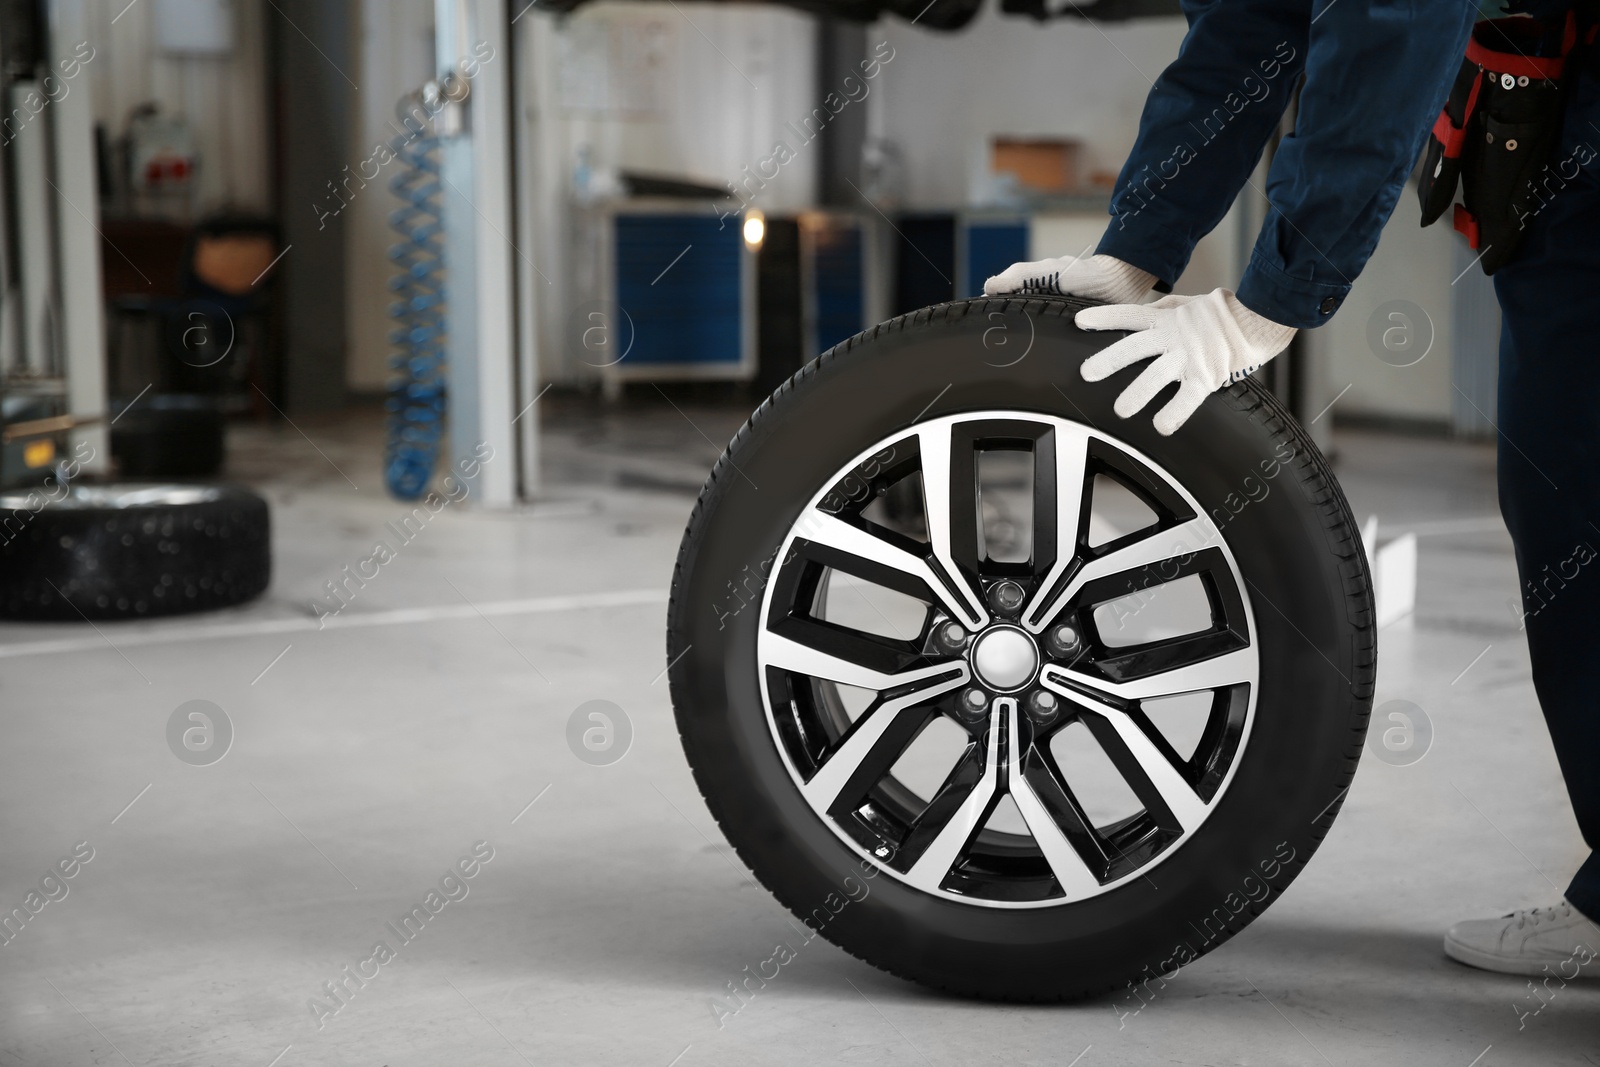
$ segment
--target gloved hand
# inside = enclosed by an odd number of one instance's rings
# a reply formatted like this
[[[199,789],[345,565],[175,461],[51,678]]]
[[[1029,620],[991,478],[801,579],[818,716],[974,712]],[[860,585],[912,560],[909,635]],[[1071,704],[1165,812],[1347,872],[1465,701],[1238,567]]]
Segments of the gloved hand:
[[[1108,255],[1095,255],[1085,258],[1065,257],[1013,264],[1000,274],[987,279],[984,286],[984,295],[993,296],[1020,292],[1073,295],[1110,303],[1133,303],[1143,298],[1155,286],[1156,276]]]
[[[1219,289],[1200,296],[1166,296],[1148,305],[1126,304],[1091,307],[1078,312],[1074,321],[1083,330],[1135,330],[1083,362],[1080,369],[1084,380],[1096,382],[1142,359],[1157,357],[1117,398],[1113,410],[1124,419],[1140,411],[1169,383],[1178,382],[1178,392],[1154,417],[1154,426],[1161,435],[1170,435],[1188,419],[1210,393],[1245,376],[1285,349],[1297,331],[1248,310],[1229,289]]]

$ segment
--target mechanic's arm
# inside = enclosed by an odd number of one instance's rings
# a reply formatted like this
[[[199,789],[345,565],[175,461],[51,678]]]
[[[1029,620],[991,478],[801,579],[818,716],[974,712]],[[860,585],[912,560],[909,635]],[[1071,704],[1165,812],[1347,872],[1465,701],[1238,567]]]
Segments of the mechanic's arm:
[[[1175,382],[1178,388],[1152,420],[1159,433],[1174,433],[1217,388],[1248,374],[1287,347],[1297,329],[1318,326],[1335,312],[1373,251],[1459,64],[1476,9],[1464,0],[1313,0],[1303,87],[1294,132],[1282,140],[1268,175],[1269,210],[1237,294],[1222,288],[1198,297],[1169,296],[1150,306],[1123,304],[1084,309],[1075,320],[1081,328],[1135,330],[1084,362],[1080,371],[1086,380],[1098,381],[1142,359],[1156,357],[1118,397],[1113,410],[1129,418]],[[1122,249],[1135,258],[1162,247],[1155,238],[1143,249],[1114,224],[1100,248]]]
[[[1458,70],[1477,7],[1466,0],[1312,0],[1320,13],[1312,20],[1306,70],[1294,131],[1281,141],[1269,173],[1266,194],[1271,205],[1238,291],[1239,301],[1256,313],[1288,326],[1310,329],[1326,321],[1341,303],[1373,251]]]
[[[1118,178],[1110,208],[1112,221],[1096,250],[1154,274],[1161,289],[1168,291],[1185,269],[1196,244],[1222,220],[1253,171],[1268,140],[1278,126],[1305,65],[1313,16],[1310,0],[1184,0],[1190,26],[1177,58],[1160,74],[1147,99],[1135,144]]]
[[[1059,258],[1016,264],[986,282],[985,293],[995,295],[1019,291],[1070,294],[1113,303],[1139,301],[1153,288],[1169,290],[1186,265],[1197,241],[1214,227],[1231,206],[1279,122],[1303,67],[1311,15],[1305,3],[1281,0],[1181,0],[1190,27],[1176,59],[1154,83],[1145,104],[1136,141],[1118,179],[1110,208],[1113,221],[1094,256]]]
[[[1158,357],[1117,400],[1116,412],[1127,418],[1175,381],[1179,392],[1156,414],[1156,429],[1171,434],[1213,391],[1283,351],[1296,329],[1320,325],[1337,309],[1374,248],[1458,66],[1475,11],[1466,0],[1318,0],[1290,4],[1307,22],[1305,77],[1295,131],[1281,143],[1268,178],[1269,211],[1237,295],[1223,288],[1199,297],[1168,297],[1152,305],[1090,308],[1077,315],[1081,328],[1138,330],[1083,363],[1084,378],[1098,380],[1144,358]],[[1182,169],[1154,196],[1146,196],[1123,226],[1115,216],[1098,251],[1171,282],[1185,263],[1197,238],[1225,214],[1227,204],[1212,198],[1227,190],[1220,178],[1186,191]],[[1207,18],[1229,38],[1244,32],[1232,19],[1258,10],[1255,5],[1214,0],[1192,19],[1191,39]],[[1221,174],[1242,185],[1255,158],[1211,159],[1197,150],[1192,166],[1221,168]],[[1190,118],[1147,114],[1146,123],[1176,126],[1205,114],[1207,99],[1195,97]],[[1187,38],[1183,53],[1161,79],[1188,84],[1182,68],[1198,62]],[[1183,230],[1183,210],[1196,211],[1197,224]]]

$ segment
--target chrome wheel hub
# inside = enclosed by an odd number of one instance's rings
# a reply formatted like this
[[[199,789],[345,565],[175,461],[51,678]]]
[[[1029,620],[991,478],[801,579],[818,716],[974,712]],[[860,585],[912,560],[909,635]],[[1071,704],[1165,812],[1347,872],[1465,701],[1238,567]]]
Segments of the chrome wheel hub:
[[[1034,680],[1040,665],[1038,649],[1032,638],[1021,627],[1003,625],[990,628],[979,635],[972,643],[970,658],[975,675],[982,683],[999,692],[1012,692]]]

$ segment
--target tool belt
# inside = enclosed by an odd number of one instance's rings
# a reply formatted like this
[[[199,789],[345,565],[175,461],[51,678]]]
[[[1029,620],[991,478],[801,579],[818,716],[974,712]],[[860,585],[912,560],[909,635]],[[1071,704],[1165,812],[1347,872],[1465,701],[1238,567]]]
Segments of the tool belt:
[[[1459,182],[1462,203],[1454,205],[1453,225],[1480,254],[1479,263],[1488,275],[1509,261],[1524,235],[1527,224],[1565,181],[1545,182],[1548,159],[1560,139],[1569,61],[1580,32],[1576,12],[1568,12],[1563,23],[1554,26],[1525,16],[1478,21],[1443,111],[1433,127],[1418,187],[1424,226],[1434,223],[1453,203]],[[1584,34],[1585,44],[1593,40],[1596,28],[1590,24]]]

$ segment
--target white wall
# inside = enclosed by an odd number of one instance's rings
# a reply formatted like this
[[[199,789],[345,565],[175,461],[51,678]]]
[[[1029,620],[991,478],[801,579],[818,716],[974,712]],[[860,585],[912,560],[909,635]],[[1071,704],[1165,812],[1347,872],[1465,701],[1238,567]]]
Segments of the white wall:
[[[816,27],[813,18],[782,8],[738,3],[681,2],[668,5],[617,0],[584,7],[566,21],[555,24],[556,79],[553,118],[563,126],[565,158],[556,162],[570,178],[580,146],[588,145],[595,166],[634,169],[698,179],[715,186],[737,181],[746,165],[754,169],[781,139],[793,149],[797,140],[784,123],[797,123],[822,101],[815,79]],[[812,205],[815,197],[815,162],[802,154],[758,194],[758,206],[793,210]]]
[[[574,175],[581,145],[589,146],[591,165],[601,170],[623,168],[687,178],[725,187],[770,157],[776,140],[798,149],[798,139],[786,131],[823,102],[816,80],[816,25],[810,17],[773,6],[682,0],[669,4],[605,0],[564,19],[532,11],[521,20],[520,103],[516,121],[527,159],[519,176],[519,193],[531,218],[522,249],[540,273],[532,279],[530,299],[536,309],[541,380],[573,380],[582,369],[570,364],[565,334],[573,307],[592,286],[572,276],[584,270],[579,255],[568,252],[575,233]],[[809,207],[816,199],[816,160],[804,149],[755,195],[754,207],[775,211]]]
[[[1449,423],[1452,413],[1451,359],[1454,346],[1452,311],[1453,244],[1461,240],[1445,223],[1422,229],[1414,190],[1407,188],[1368,265],[1331,321],[1310,334],[1318,346],[1327,398],[1331,399],[1347,387],[1334,412]],[[1377,357],[1368,338],[1368,325],[1387,302],[1404,300],[1424,310],[1424,318],[1410,325],[1419,331],[1432,329],[1433,345],[1415,366],[1395,366]],[[1384,317],[1381,328],[1406,328],[1402,322]]]
[[[104,124],[113,139],[124,133],[130,108],[149,100],[159,104],[164,114],[185,116],[195,134],[201,158],[196,206],[201,214],[224,206],[264,212],[272,207],[267,88],[265,5],[259,0],[234,0],[235,46],[231,54],[210,56],[171,55],[159,50],[154,35],[155,9],[152,3],[89,3],[85,22],[89,41],[97,53],[85,67],[93,93],[95,120]]]
[[[998,14],[997,5],[987,5],[968,30],[953,35],[928,31],[899,19],[884,19],[869,32],[869,41],[885,40],[896,50],[869,99],[872,132],[897,142],[905,161],[907,207],[946,208],[968,204],[987,171],[991,138],[997,135],[1068,137],[1081,141],[1080,169],[1084,176],[1097,169],[1117,173],[1134,142],[1140,114],[1154,77],[1175,57],[1186,26],[1181,18],[1146,19],[1123,26],[1098,27],[1072,19],[1044,24]],[[1232,213],[1198,247],[1177,291],[1194,292],[1237,283],[1239,233]],[[1097,242],[1109,220],[1104,212],[1041,215],[1035,220],[1031,256],[1078,255]]]
[[[899,143],[906,162],[908,205],[931,208],[966,204],[970,180],[987,166],[989,140],[994,134],[1071,137],[1083,142],[1083,169],[1117,171],[1132,146],[1143,105],[1154,78],[1175,57],[1185,29],[1182,18],[1145,19],[1123,26],[1096,27],[1073,18],[1045,24],[997,13],[998,4],[987,4],[967,30],[953,35],[926,30],[898,19],[885,19],[869,31],[869,41],[886,40],[896,49],[893,61],[885,67],[873,94],[873,128]]]

